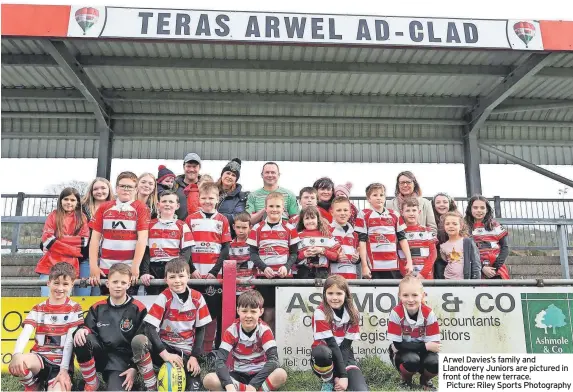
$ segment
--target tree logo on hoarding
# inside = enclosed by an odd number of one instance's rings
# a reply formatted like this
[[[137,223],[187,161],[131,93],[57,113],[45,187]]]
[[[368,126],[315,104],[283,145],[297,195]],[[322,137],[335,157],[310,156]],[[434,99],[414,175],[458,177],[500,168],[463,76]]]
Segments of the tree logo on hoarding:
[[[548,332],[548,328],[552,328],[553,335],[556,333],[556,329],[568,325],[565,321],[565,316],[562,310],[553,304],[550,304],[547,309],[541,311],[536,315],[535,320],[535,327],[544,329],[546,335]]]
[[[558,292],[554,293],[542,292],[528,293],[521,293],[526,352],[531,353],[573,354],[573,294]]]
[[[535,26],[529,22],[521,21],[513,24],[513,29],[515,33],[523,42],[527,48],[530,41],[535,37],[536,31]]]

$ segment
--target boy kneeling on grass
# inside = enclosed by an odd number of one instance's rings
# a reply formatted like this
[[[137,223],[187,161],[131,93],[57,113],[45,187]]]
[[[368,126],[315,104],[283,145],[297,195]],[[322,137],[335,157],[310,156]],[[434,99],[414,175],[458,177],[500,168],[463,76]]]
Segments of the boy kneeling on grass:
[[[216,372],[207,374],[203,381],[205,388],[212,391],[219,391],[223,389],[227,391],[274,391],[281,387],[287,380],[287,372],[279,367],[278,352],[274,336],[269,326],[259,318],[263,315],[263,298],[259,292],[254,290],[248,290],[239,296],[237,304],[237,310],[239,317],[223,334],[221,345],[217,351],[215,364]],[[232,361],[230,373],[226,363],[229,354],[231,354]]]
[[[9,367],[10,374],[19,378],[20,383],[24,386],[24,391],[35,391],[47,389],[49,391],[70,391],[73,372],[72,356],[73,352],[73,334],[79,325],[83,324],[82,307],[68,297],[76,279],[76,271],[71,263],[61,262],[51,267],[48,279],[49,298],[33,306],[23,323],[23,328],[16,342],[14,352]],[[35,343],[30,352],[26,354],[22,353],[35,330]]]

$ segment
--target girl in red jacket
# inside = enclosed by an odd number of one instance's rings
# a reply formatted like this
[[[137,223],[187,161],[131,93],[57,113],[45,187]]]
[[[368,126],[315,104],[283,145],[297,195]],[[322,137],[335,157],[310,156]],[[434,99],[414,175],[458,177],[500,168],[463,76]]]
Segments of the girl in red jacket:
[[[50,213],[47,218],[44,227],[40,246],[44,254],[38,262],[35,272],[40,274],[40,280],[48,280],[49,272],[52,266],[59,262],[65,262],[71,264],[75,269],[78,277],[89,277],[89,267],[87,275],[81,275],[80,272],[79,260],[82,256],[81,248],[86,246],[89,236],[89,230],[87,220],[81,209],[80,198],[79,192],[73,188],[69,187],[62,190],[58,200],[57,209]],[[49,288],[45,286],[41,288],[41,296],[49,296]],[[74,288],[74,295],[80,295],[77,291],[82,289]],[[89,287],[88,294],[81,295],[89,295]]]
[[[481,195],[474,195],[469,201],[467,206],[465,220],[470,231],[470,235],[475,242],[479,250],[482,267],[482,279],[510,279],[509,271],[505,263],[509,253],[508,234],[507,230],[493,218],[493,210],[487,199]]]
[[[310,206],[305,208],[301,212],[297,227],[299,234],[300,241],[298,245],[298,250],[297,278],[302,279],[327,278],[329,271],[329,261],[338,261],[338,255],[341,247],[331,234],[331,230],[326,221],[322,219],[317,207]]]

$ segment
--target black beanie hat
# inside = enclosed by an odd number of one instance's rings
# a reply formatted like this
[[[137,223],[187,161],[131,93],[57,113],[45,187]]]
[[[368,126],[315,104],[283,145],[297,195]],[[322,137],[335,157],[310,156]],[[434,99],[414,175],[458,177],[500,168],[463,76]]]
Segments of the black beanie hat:
[[[232,172],[236,175],[237,181],[239,180],[240,176],[241,165],[242,161],[238,158],[234,158],[222,169],[221,176],[222,176],[224,172],[228,171]]]
[[[163,165],[160,165],[158,168],[158,172],[157,183],[161,183],[164,180],[169,177],[171,177],[175,178],[175,177],[174,173]]]

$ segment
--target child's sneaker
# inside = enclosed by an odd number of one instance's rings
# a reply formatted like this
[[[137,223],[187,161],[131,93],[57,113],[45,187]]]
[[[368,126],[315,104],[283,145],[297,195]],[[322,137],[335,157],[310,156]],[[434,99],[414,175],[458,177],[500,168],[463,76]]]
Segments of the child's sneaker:
[[[428,391],[437,391],[437,388],[434,386],[432,381],[430,380],[420,384],[423,390]]]
[[[24,387],[24,391],[27,392],[36,392],[41,390],[40,387],[39,383],[35,383],[31,385],[25,385]]]
[[[413,390],[414,388],[412,381],[401,380],[398,385],[398,389],[401,390]]]
[[[334,384],[331,382],[323,382],[322,384],[321,391],[330,392],[334,390]]]
[[[98,380],[96,376],[96,382],[94,383],[86,383],[84,387],[84,391],[90,391],[90,392],[94,391],[98,391],[99,385],[99,378]]]

